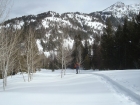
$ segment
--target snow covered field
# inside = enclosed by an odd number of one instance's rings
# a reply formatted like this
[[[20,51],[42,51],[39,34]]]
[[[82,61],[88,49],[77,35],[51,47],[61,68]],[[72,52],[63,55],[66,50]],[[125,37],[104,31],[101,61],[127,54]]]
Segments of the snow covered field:
[[[0,80],[0,101],[1,105],[140,105],[140,70],[127,70],[123,71],[119,70],[115,71],[96,71],[90,70],[86,71],[82,70],[80,74],[75,74],[75,70],[67,70],[66,74],[61,80],[60,71],[61,70],[56,70],[55,72],[51,72],[51,70],[42,70],[42,71],[35,73],[32,81],[31,82],[27,82],[27,76],[25,73],[24,75],[26,79],[26,82],[23,81],[22,75],[18,74],[12,77],[8,77],[8,86],[6,87],[6,91],[3,91],[2,86],[2,80]]]

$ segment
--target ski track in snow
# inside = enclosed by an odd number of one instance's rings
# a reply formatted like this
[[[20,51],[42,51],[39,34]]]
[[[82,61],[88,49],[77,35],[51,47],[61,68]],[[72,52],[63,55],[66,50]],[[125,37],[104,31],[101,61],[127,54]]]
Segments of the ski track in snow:
[[[103,74],[93,73],[94,75],[102,77],[102,80],[106,81],[109,85],[110,84],[111,87],[118,93],[122,95],[126,95],[124,96],[129,98],[128,99],[134,102],[136,102],[137,105],[140,105],[140,95],[139,95],[127,88],[121,85],[113,80],[107,76]]]

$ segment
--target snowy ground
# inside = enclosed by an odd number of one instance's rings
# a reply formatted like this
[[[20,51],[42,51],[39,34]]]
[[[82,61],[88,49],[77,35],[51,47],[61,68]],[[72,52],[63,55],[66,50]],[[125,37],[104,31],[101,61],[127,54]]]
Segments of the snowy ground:
[[[21,75],[19,74],[12,77],[8,77],[8,86],[6,87],[6,91],[3,91],[2,86],[2,80],[0,80],[0,101],[1,105],[140,105],[140,70],[130,70],[120,71],[122,70],[114,71],[96,71],[90,70],[86,71],[82,70],[80,74],[75,74],[75,70],[67,70],[66,74],[61,80],[60,75],[60,70],[54,71],[56,72],[52,72],[49,70],[43,70],[40,72],[38,72],[34,74],[34,78],[31,82],[27,82],[27,76],[28,75],[24,74],[26,81],[25,83]]]

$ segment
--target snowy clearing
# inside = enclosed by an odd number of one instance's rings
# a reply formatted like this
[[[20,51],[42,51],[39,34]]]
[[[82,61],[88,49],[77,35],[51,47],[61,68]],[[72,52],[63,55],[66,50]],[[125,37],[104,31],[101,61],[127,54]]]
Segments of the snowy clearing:
[[[21,74],[18,74],[12,77],[8,77],[8,86],[6,87],[6,91],[3,91],[2,86],[2,80],[0,80],[0,99],[1,105],[140,105],[140,70],[129,70],[105,71],[81,70],[81,74],[75,74],[75,70],[68,70],[67,69],[66,74],[61,80],[60,71],[61,70],[55,70],[57,71],[53,72],[50,70],[42,70],[42,71],[35,73],[34,76],[33,80],[31,82],[27,82],[27,76],[25,73],[24,75],[26,79],[26,83],[24,81]]]

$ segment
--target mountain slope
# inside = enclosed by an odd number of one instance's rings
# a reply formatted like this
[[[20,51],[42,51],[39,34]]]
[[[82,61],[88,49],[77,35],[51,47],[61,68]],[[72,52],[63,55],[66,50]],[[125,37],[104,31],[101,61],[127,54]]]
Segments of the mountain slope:
[[[130,5],[125,5],[125,4],[121,2],[118,2],[101,11],[94,12],[89,14],[76,12],[70,12],[61,14],[51,11],[46,12],[35,15],[21,16],[23,17],[16,18],[9,20],[4,23],[5,27],[12,27],[20,29],[30,25],[36,30],[35,36],[36,38],[43,48],[41,48],[43,52],[44,51],[48,51],[52,50],[50,44],[49,44],[51,39],[53,42],[54,43],[59,43],[58,40],[59,39],[60,39],[62,34],[64,34],[65,38],[69,44],[66,46],[73,46],[73,42],[74,38],[76,35],[80,35],[82,40],[82,41],[87,40],[91,43],[89,44],[93,44],[96,39],[94,38],[98,36],[99,38],[103,33],[103,29],[106,27],[105,24],[107,18],[110,18],[114,28],[118,26],[118,24],[123,24],[123,21],[126,16],[129,18],[127,19],[131,19],[135,16],[140,12],[140,4]]]

